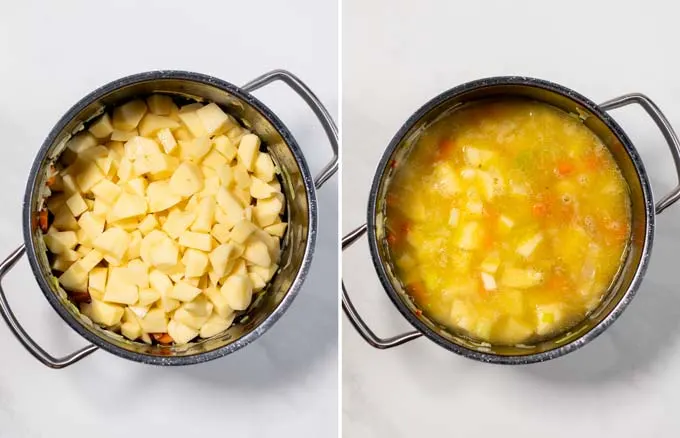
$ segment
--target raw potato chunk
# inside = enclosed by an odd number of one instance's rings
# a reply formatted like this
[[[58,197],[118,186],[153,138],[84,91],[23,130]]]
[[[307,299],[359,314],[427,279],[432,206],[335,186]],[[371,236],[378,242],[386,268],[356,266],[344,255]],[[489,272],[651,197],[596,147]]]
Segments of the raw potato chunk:
[[[161,116],[166,116],[170,114],[174,106],[174,104],[171,97],[166,95],[158,94],[153,94],[147,98],[146,102],[149,109],[153,114]]]
[[[222,287],[221,292],[225,297],[229,306],[235,310],[246,310],[250,304],[252,299],[252,284],[250,278],[244,275],[232,275],[225,281]]]
[[[257,155],[254,166],[254,172],[257,177],[265,182],[269,182],[273,180],[275,172],[275,167],[271,158],[269,154],[260,152]]]
[[[108,113],[104,113],[104,114],[88,128],[88,131],[98,139],[102,139],[108,137],[113,131],[113,127]]]
[[[78,154],[84,151],[89,148],[93,147],[97,145],[97,140],[91,133],[87,132],[82,132],[72,137],[72,138],[66,142],[66,148]]]
[[[208,255],[204,252],[191,248],[185,250],[182,260],[182,262],[186,268],[186,277],[199,277],[206,273],[209,262]]]
[[[175,284],[169,294],[169,297],[177,300],[185,302],[189,302],[193,300],[197,295],[201,293],[201,289],[200,289],[182,281],[175,283]]]
[[[79,261],[76,261],[60,276],[58,280],[61,285],[67,290],[75,292],[87,292],[88,276],[88,272]]]
[[[230,233],[230,239],[235,242],[243,244],[257,228],[252,222],[246,220],[242,220],[236,224],[233,228]]]
[[[108,211],[107,221],[112,222],[139,216],[145,215],[147,211],[147,203],[144,197],[136,194],[127,193],[123,192],[118,198],[109,212]]]
[[[149,206],[149,212],[153,213],[165,210],[175,205],[181,201],[182,197],[174,193],[173,192],[170,187],[169,181],[157,181],[149,184],[147,191]]]
[[[105,292],[106,283],[107,281],[108,269],[104,267],[98,267],[91,270],[89,274],[88,290],[93,297],[101,300]]]
[[[178,239],[189,227],[195,219],[195,214],[192,212],[184,211],[177,209],[170,210],[170,212],[166,221],[163,225],[161,229],[174,239]]]
[[[175,150],[177,146],[177,142],[170,129],[166,128],[158,131],[157,136],[158,140],[161,144],[166,154],[170,154]]]
[[[207,134],[204,126],[196,112],[196,110],[203,106],[199,103],[195,103],[193,104],[187,105],[181,108],[178,115],[181,121],[191,133],[195,137],[199,137]]]
[[[248,171],[254,171],[256,158],[259,151],[260,143],[260,139],[257,135],[251,134],[246,134],[241,139],[238,149],[238,157],[240,161]]]
[[[110,256],[118,260],[122,260],[127,250],[129,242],[129,235],[123,229],[113,227],[115,228],[109,228],[96,238],[94,242],[94,248],[95,248],[105,255]]]
[[[237,153],[237,148],[227,136],[221,135],[213,138],[213,145],[214,149],[218,152],[229,162],[230,162],[236,157]]]
[[[113,114],[113,127],[118,130],[125,131],[131,131],[137,128],[139,123],[147,111],[146,105],[143,100],[135,99],[114,109]]]
[[[66,204],[69,209],[75,218],[84,212],[88,210],[88,207],[81,195],[78,193],[76,193],[66,200]]]
[[[143,118],[139,124],[138,131],[141,136],[148,137],[152,136],[162,129],[170,129],[170,130],[178,128],[180,124],[170,118],[151,113],[147,113]]]
[[[44,239],[47,246],[50,251],[56,254],[61,254],[73,249],[78,244],[78,240],[75,231],[65,231],[63,232],[56,232],[45,235]]]
[[[214,103],[211,103],[197,110],[196,113],[204,127],[207,134],[211,136],[220,134],[227,131],[230,128],[234,126],[226,113],[224,113],[220,107]]]
[[[183,345],[189,342],[193,339],[199,334],[198,330],[189,327],[173,319],[168,324],[168,333],[172,338],[177,345]]]
[[[181,235],[179,240],[179,244],[188,248],[192,248],[207,252],[211,251],[212,247],[212,242],[210,234],[192,232],[190,231],[186,231]]]
[[[209,233],[213,225],[216,202],[214,197],[208,196],[200,200],[198,207],[198,212],[195,220],[191,226],[191,230],[196,232]]]
[[[128,304],[129,305],[135,304],[138,300],[138,287],[130,281],[128,274],[128,268],[114,267],[110,269],[110,270],[103,300],[110,303]]]
[[[263,242],[257,239],[250,239],[246,244],[245,250],[243,256],[243,258],[252,263],[260,266],[267,267],[271,265],[271,260],[267,245]]]
[[[149,256],[152,265],[160,269],[171,269],[178,264],[179,253],[179,249],[176,242],[166,237],[164,237],[151,247]]]
[[[112,205],[121,193],[122,189],[117,185],[107,179],[102,179],[99,183],[92,187],[92,193],[99,199],[110,205]]]
[[[236,255],[236,247],[231,243],[223,243],[214,249],[209,255],[210,263],[215,273],[221,278],[227,273],[227,267],[229,263]]]
[[[147,333],[163,333],[167,332],[167,323],[168,325],[167,317],[165,313],[162,309],[151,309],[140,322],[143,331]]]
[[[223,332],[230,327],[232,323],[234,318],[233,313],[227,320],[214,313],[203,325],[200,330],[200,336],[203,338],[208,338],[216,335]]]
[[[250,194],[253,198],[260,199],[265,199],[271,196],[275,192],[273,188],[265,182],[256,177],[251,177]]]
[[[83,305],[88,309],[82,311],[91,318],[95,322],[109,327],[118,324],[122,318],[125,310],[120,306],[103,302],[92,298],[92,303]]]
[[[197,165],[190,162],[183,162],[176,170],[170,180],[169,185],[171,192],[179,196],[188,197],[197,192],[203,189],[203,176],[201,170]]]
[[[205,290],[205,294],[213,305],[214,311],[220,316],[225,319],[231,318],[234,313],[234,309],[229,306],[228,302],[226,297],[221,291],[214,287],[210,287]]]

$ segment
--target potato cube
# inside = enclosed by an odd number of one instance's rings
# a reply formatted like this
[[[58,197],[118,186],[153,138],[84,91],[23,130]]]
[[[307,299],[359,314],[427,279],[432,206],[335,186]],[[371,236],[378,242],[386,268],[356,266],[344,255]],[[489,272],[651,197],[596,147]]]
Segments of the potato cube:
[[[169,269],[177,265],[179,254],[179,249],[176,243],[172,239],[165,237],[150,248],[150,257],[152,265],[160,269]]]
[[[107,179],[104,179],[92,187],[92,192],[96,198],[100,198],[106,203],[110,205],[114,203],[122,191],[120,187]]]
[[[185,250],[182,261],[186,268],[185,272],[187,277],[199,277],[206,273],[207,271],[209,261],[208,256],[205,252],[191,248]]]
[[[168,326],[168,333],[174,341],[176,345],[182,345],[186,344],[196,337],[199,333],[198,330],[189,327],[179,322],[175,319],[169,321]]]
[[[44,238],[45,243],[50,251],[55,254],[61,254],[73,249],[78,243],[77,234],[73,231],[65,231],[61,232],[54,232],[46,234]]]
[[[214,197],[205,197],[199,201],[197,216],[191,226],[191,230],[204,233],[209,233],[213,225],[216,203]]]
[[[112,257],[118,260],[122,260],[127,250],[130,239],[128,233],[121,229],[113,226],[105,231],[94,240],[94,248],[104,254]]]
[[[109,273],[103,300],[104,302],[132,305],[138,301],[139,296],[138,291],[138,287],[131,281],[128,268],[118,267],[111,267]]]
[[[564,313],[563,305],[559,303],[553,304],[540,304],[536,306],[537,327],[536,332],[539,335],[546,335],[551,333],[561,326],[562,321],[563,323]]]
[[[248,271],[248,276],[250,279],[253,286],[253,291],[256,292],[260,291],[266,287],[266,282],[257,273],[250,271]]]
[[[234,182],[235,182],[232,168],[230,165],[226,164],[217,170],[217,172],[222,186],[223,186],[227,189],[231,187]]]
[[[190,160],[196,163],[200,162],[203,157],[210,151],[211,147],[209,136],[200,136],[192,140],[185,141],[179,140],[180,156],[181,160]]]
[[[149,275],[149,281],[151,288],[158,292],[159,296],[165,295],[169,295],[173,287],[173,284],[169,277],[158,269],[152,269]]]
[[[493,274],[497,271],[500,265],[501,261],[500,256],[498,252],[493,252],[488,254],[482,262],[480,266],[481,270],[488,273]]]
[[[227,165],[227,161],[219,152],[215,150],[211,150],[210,152],[206,154],[202,161],[203,166],[213,170],[217,171],[223,166]]]
[[[120,228],[125,231],[130,232],[134,231],[138,229],[139,222],[137,218],[133,217],[134,218],[129,218],[123,219],[113,222],[109,222],[108,225],[110,227],[116,227]]]
[[[92,252],[92,248],[83,244],[82,244],[77,247],[76,252],[80,255],[78,256],[83,257],[86,256],[91,250]]]
[[[139,223],[138,227],[139,231],[145,236],[149,234],[153,230],[159,228],[159,224],[154,214],[149,214]]]
[[[188,312],[192,315],[202,317],[209,317],[213,310],[213,305],[205,295],[200,294],[193,300],[182,305],[182,308]]]
[[[246,310],[252,301],[252,283],[250,279],[247,275],[230,275],[225,281],[222,287],[221,292],[226,298],[228,305],[235,310]]]
[[[140,259],[134,259],[128,262],[127,269],[128,278],[133,284],[137,285],[140,289],[144,289],[149,288],[149,266]]]
[[[130,340],[134,341],[142,335],[142,330],[141,325],[137,322],[133,322],[129,321],[121,324],[121,334]]]
[[[128,130],[130,131],[115,129],[115,126],[114,130],[111,135],[111,140],[119,142],[125,142],[139,135],[137,130]]]
[[[170,129],[165,128],[158,131],[156,135],[158,140],[161,144],[166,154],[170,154],[175,150],[177,146],[177,142]]]
[[[135,194],[123,192],[121,194],[113,205],[107,216],[107,221],[112,222],[118,221],[147,214],[147,203],[144,197]]]
[[[143,331],[147,333],[163,333],[167,332],[167,323],[168,323],[166,314],[164,310],[159,308],[155,308],[150,310],[140,322]]]
[[[92,320],[93,322],[110,327],[119,323],[122,318],[124,311],[122,307],[114,304],[110,304],[93,298],[91,303],[86,305],[87,310],[82,312],[87,314]]]
[[[101,262],[103,258],[103,254],[95,249],[91,249],[79,262],[79,263],[84,270],[89,273],[93,269]]]
[[[265,226],[264,230],[272,236],[283,237],[284,234],[286,229],[287,223],[283,222],[279,222],[281,223],[277,223],[267,226]]]
[[[238,256],[238,254],[235,245],[231,243],[223,243],[217,247],[210,253],[209,257],[211,266],[220,279],[227,273],[226,269],[230,260]]]
[[[215,314],[211,316],[201,328],[199,334],[203,338],[209,338],[216,335],[221,333],[228,329],[233,323],[233,314],[229,319],[225,319]]]
[[[171,97],[167,95],[159,94],[153,94],[146,99],[146,102],[150,112],[154,114],[162,116],[166,116],[170,114],[174,104]]]
[[[482,238],[484,230],[477,222],[469,222],[461,227],[458,235],[457,242],[457,246],[465,250],[473,250],[479,247],[482,242]]]
[[[169,297],[180,301],[187,302],[192,301],[197,296],[201,293],[201,289],[193,286],[184,281],[180,281],[175,283],[172,289],[169,294]]]
[[[252,178],[251,176],[250,194],[253,198],[260,199],[265,199],[270,197],[274,193],[275,193],[272,187],[262,180],[258,178],[253,176]]]
[[[230,162],[235,158],[237,154],[237,148],[227,136],[221,135],[213,138],[213,148],[223,156],[228,162]]]
[[[203,316],[197,316],[190,313],[183,306],[177,309],[173,317],[174,320],[182,324],[195,330],[199,330],[202,325],[209,319],[209,315]]]
[[[129,180],[133,177],[133,165],[131,161],[126,158],[122,158],[117,173],[118,179],[119,177],[119,182],[125,182]]]
[[[238,275],[243,276],[247,276],[248,274],[246,263],[247,262],[243,259],[239,258],[234,263],[232,268],[227,275],[228,277],[230,276],[234,276]]]
[[[222,109],[216,103],[210,103],[197,110],[196,113],[204,127],[207,134],[211,136],[221,134],[225,132],[229,129],[234,126],[234,123]]]
[[[196,111],[203,106],[199,103],[194,104],[186,105],[180,109],[178,116],[183,124],[190,132],[194,137],[199,137],[208,134]]]
[[[52,225],[56,228],[63,231],[69,230],[74,231],[79,229],[79,226],[77,222],[70,209],[65,205],[59,209],[55,215],[54,220]]]
[[[227,243],[230,239],[230,230],[231,228],[224,224],[218,223],[213,226],[211,230],[211,235],[222,244]]]
[[[62,182],[64,187],[64,191],[68,198],[75,193],[79,193],[80,190],[73,176],[69,174],[62,175]]]
[[[246,134],[241,138],[238,149],[238,156],[239,162],[243,164],[248,171],[253,172],[255,169],[255,163],[260,147],[260,138],[254,134]]]
[[[113,111],[113,127],[118,130],[125,131],[131,131],[137,128],[138,125],[147,111],[146,104],[141,99],[136,99],[116,107]]]
[[[254,175],[265,182],[269,182],[274,179],[275,169],[274,163],[268,153],[258,152],[254,165]]]
[[[84,212],[88,210],[88,207],[81,195],[79,193],[75,193],[70,197],[66,200],[66,204],[69,209],[73,215],[73,216],[77,217]]]
[[[205,294],[213,305],[214,311],[220,316],[225,319],[230,318],[234,313],[234,309],[231,308],[228,303],[225,295],[221,293],[216,287],[205,288]]]
[[[66,142],[66,148],[78,154],[88,149],[97,145],[97,140],[91,133],[87,132],[82,132],[75,135],[70,139]]]
[[[164,239],[167,239],[168,237],[165,233],[159,230],[153,230],[145,236],[142,240],[140,247],[140,256],[144,262],[150,265],[152,264],[151,251],[153,247]]]
[[[214,198],[217,194],[219,190],[220,186],[220,178],[216,175],[209,177],[205,177],[204,182],[204,187],[202,191],[197,195],[200,197],[212,197]]]
[[[203,189],[203,176],[201,170],[196,164],[189,162],[182,162],[172,176],[169,183],[170,190],[175,194],[184,197],[188,197],[197,192]]]
[[[249,237],[257,228],[252,222],[246,220],[240,220],[233,228],[230,233],[230,239],[238,243],[244,244]]]
[[[240,189],[248,189],[251,183],[251,179],[247,169],[242,163],[238,162],[237,164],[232,167],[232,171],[234,179],[236,186]]]
[[[522,242],[517,248],[517,253],[524,257],[530,257],[536,249],[543,239],[543,235],[540,233],[538,233]]]
[[[67,290],[77,292],[87,292],[88,276],[88,271],[84,269],[80,262],[76,260],[58,279],[59,283]]]
[[[183,211],[178,208],[174,208],[169,213],[166,221],[161,228],[170,236],[174,239],[178,239],[187,230],[194,220],[196,216],[192,211]]]
[[[247,241],[243,257],[245,259],[251,263],[264,267],[271,265],[271,260],[268,248],[266,244],[260,240],[251,238]]]
[[[273,277],[278,269],[278,265],[274,264],[267,267],[263,267],[255,265],[248,267],[249,272],[258,276],[262,279],[265,283],[270,281]]]
[[[147,180],[141,176],[136,178],[132,179],[125,183],[123,187],[126,192],[137,195],[143,197],[146,195],[146,188],[148,184]]]
[[[194,138],[190,132],[186,129],[186,128],[182,127],[173,131],[173,135],[178,142],[181,141],[189,141],[193,139]]]
[[[185,231],[179,238],[179,244],[188,248],[192,248],[207,252],[211,251],[212,247],[212,240],[210,234],[193,232],[189,231]]]
[[[254,208],[253,213],[259,226],[264,227],[274,224],[279,218],[279,216],[283,210],[284,206],[282,198],[280,195],[264,199],[258,199],[256,206]]]
[[[162,181],[157,181],[150,183],[147,189],[147,193],[149,204],[149,212],[153,213],[165,210],[175,205],[181,201],[182,197],[173,193],[170,187],[169,181],[164,180]]]
[[[507,268],[503,272],[500,282],[502,286],[519,289],[527,289],[539,285],[543,280],[543,273],[529,269]]]
[[[96,235],[94,238],[89,235],[84,229],[81,228],[76,231],[77,239],[80,245],[84,245],[89,247],[93,247],[93,242],[96,237]]]
[[[89,272],[88,283],[88,290],[93,297],[101,300],[105,292],[108,270],[106,267],[95,267]]]
[[[149,306],[151,305],[160,299],[161,295],[156,289],[152,288],[145,288],[139,290],[139,298],[136,304],[139,306]]]
[[[181,125],[172,119],[171,118],[158,115],[151,113],[147,113],[140,122],[138,129],[140,135],[146,137],[152,136],[162,129],[175,129]]]
[[[216,196],[217,202],[226,216],[225,220],[227,221],[227,224],[235,224],[244,217],[244,210],[238,198],[230,191],[224,187],[220,187]],[[222,222],[218,218],[218,213],[216,210],[215,215],[216,222]]]
[[[100,139],[108,137],[113,131],[113,127],[108,113],[104,113],[103,115],[99,117],[96,121],[92,123],[88,129],[89,132],[97,138]]]

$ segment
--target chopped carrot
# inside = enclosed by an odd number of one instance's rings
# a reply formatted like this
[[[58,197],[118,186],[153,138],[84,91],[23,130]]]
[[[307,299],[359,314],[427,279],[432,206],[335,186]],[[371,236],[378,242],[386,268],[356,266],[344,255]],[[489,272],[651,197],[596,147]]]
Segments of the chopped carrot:
[[[389,164],[392,169],[396,168],[397,164],[396,160],[392,159]]]
[[[547,215],[548,211],[548,207],[546,203],[542,202],[537,202],[539,203],[534,204],[532,208],[532,214],[536,217],[540,217],[538,218],[544,217]]]
[[[611,221],[605,226],[616,240],[624,240],[630,235],[628,227],[624,224],[618,221]]]
[[[450,139],[445,139],[439,142],[438,149],[436,154],[436,158],[440,160],[448,158],[454,152],[456,148],[456,142]]]
[[[47,232],[49,227],[48,220],[48,213],[47,209],[43,209],[39,211],[38,220],[38,224],[40,228],[43,232]]]
[[[575,169],[575,167],[573,163],[569,161],[564,160],[557,163],[557,172],[559,175],[564,176],[571,174]]]
[[[167,333],[152,333],[151,336],[158,342],[162,344],[170,344],[174,342],[173,338]]]
[[[412,283],[406,287],[408,293],[417,301],[419,301],[425,298],[426,290],[424,284],[421,282]]]
[[[584,160],[587,169],[592,170],[590,171],[595,171],[601,168],[603,163],[602,159],[599,155],[595,154],[589,154]]]
[[[87,292],[69,292],[68,297],[75,303],[90,303],[91,301],[91,297],[89,293]]]
[[[387,241],[390,246],[392,246],[396,244],[398,240],[398,239],[394,233],[390,232],[388,232],[387,237]]]

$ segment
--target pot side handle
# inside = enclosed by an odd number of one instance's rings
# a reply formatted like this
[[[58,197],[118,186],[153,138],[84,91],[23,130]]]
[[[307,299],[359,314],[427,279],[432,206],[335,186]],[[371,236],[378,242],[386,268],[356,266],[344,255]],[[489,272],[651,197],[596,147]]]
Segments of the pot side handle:
[[[28,351],[43,364],[51,368],[56,369],[64,368],[75,363],[89,355],[98,349],[95,345],[90,345],[66,356],[61,358],[56,358],[52,356],[43,349],[27,334],[14,315],[10,307],[1,284],[4,277],[12,268],[25,252],[25,247],[23,244],[11,253],[0,265],[0,313],[13,334]]]
[[[631,93],[612,99],[600,104],[601,108],[607,111],[632,104],[638,104],[644,109],[655,123],[662,133],[670,149],[675,166],[678,179],[678,183],[673,190],[656,203],[655,208],[656,214],[660,214],[667,208],[680,199],[680,142],[672,126],[666,117],[655,103],[645,95],[640,93]]]
[[[332,176],[338,171],[338,152],[339,148],[338,131],[337,127],[328,110],[306,84],[293,74],[285,70],[278,69],[264,74],[245,84],[242,88],[249,92],[252,92],[272,82],[279,80],[283,82],[291,88],[307,103],[319,120],[330,142],[332,150],[333,156],[331,160],[317,175],[314,180],[315,187],[318,189]]]
[[[352,303],[345,286],[343,279],[342,284],[342,308],[347,317],[357,331],[367,343],[376,348],[381,349],[387,349],[398,346],[422,336],[422,333],[415,331],[402,334],[387,338],[380,338],[368,327],[356,310]],[[343,251],[355,242],[367,232],[367,224],[363,225],[354,230],[347,235],[343,237],[342,244]]]

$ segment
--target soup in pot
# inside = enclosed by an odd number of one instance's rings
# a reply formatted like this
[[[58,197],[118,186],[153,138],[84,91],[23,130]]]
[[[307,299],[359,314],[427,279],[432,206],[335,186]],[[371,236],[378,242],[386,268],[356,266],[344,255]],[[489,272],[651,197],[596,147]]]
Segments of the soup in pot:
[[[631,227],[630,197],[628,187],[610,152],[578,117],[546,104],[527,100],[506,100],[469,104],[442,117],[423,131],[403,163],[395,163],[396,169],[387,194],[386,232],[391,258],[398,276],[418,308],[434,321],[478,340],[503,345],[532,342],[554,336],[581,321],[598,305],[614,280],[625,255]]]

